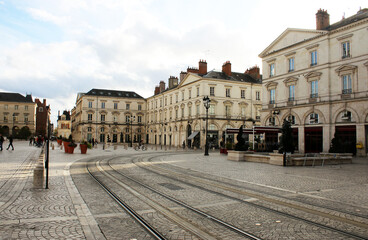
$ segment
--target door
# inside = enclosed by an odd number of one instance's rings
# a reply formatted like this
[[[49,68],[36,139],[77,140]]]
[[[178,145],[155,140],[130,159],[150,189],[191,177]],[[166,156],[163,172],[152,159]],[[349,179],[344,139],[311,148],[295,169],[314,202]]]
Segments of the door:
[[[305,130],[305,153],[319,153],[323,151],[323,131],[322,127],[306,127]]]

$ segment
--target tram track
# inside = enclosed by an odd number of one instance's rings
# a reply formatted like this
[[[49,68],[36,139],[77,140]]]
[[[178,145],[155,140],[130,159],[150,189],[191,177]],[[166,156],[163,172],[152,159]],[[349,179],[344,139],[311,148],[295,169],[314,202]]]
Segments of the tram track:
[[[356,239],[367,239],[367,237],[363,236],[326,225],[322,224],[297,216],[284,212],[268,207],[257,204],[225,194],[215,191],[208,189],[208,187],[198,186],[199,182],[206,186],[210,186],[234,193],[239,194],[258,199],[271,203],[283,206],[283,207],[292,208],[302,211],[306,213],[315,215],[320,217],[327,218],[347,224],[354,225],[361,228],[368,229],[368,225],[366,223],[357,221],[333,215],[312,209],[288,203],[282,201],[257,194],[252,193],[237,189],[233,187],[226,186],[196,177],[189,176],[175,172],[170,171],[149,163],[140,161],[137,165],[144,168],[148,171],[161,175],[170,179],[184,183],[197,188],[227,197],[233,200],[241,202],[258,208],[294,219],[329,230],[335,232],[337,232],[346,236]],[[188,179],[190,179],[192,183],[188,183]],[[177,179],[179,174],[181,179]],[[167,175],[175,176],[177,177],[171,177]],[[166,172],[166,174],[162,174],[162,172]],[[193,184],[194,181],[197,184]],[[154,157],[148,158],[153,159]],[[185,179],[186,181],[181,180]]]
[[[186,230],[191,232],[200,239],[222,239],[211,233],[207,232],[203,229],[184,218],[179,216],[168,209],[164,207],[159,204],[152,198],[147,197],[140,194],[137,189],[134,189],[131,185],[127,186],[122,180],[117,178],[111,174],[111,170],[103,167],[101,163],[97,163],[97,167],[100,172],[103,172],[104,176],[110,179],[123,188],[128,189],[141,199],[148,199],[149,203],[146,201],[152,208],[161,213],[166,217],[175,222]],[[151,191],[179,205],[180,207],[189,209],[195,213],[200,215],[205,218],[205,221],[213,221],[229,229],[233,232],[243,237],[237,239],[244,239],[244,237],[248,239],[262,239],[257,237],[252,234],[235,227],[210,215],[203,212],[199,211],[188,205],[179,201],[174,199],[167,195],[159,192],[154,189],[118,172],[117,173],[121,176],[134,182],[142,187]],[[119,205],[122,205],[125,211],[129,212],[139,223],[147,228],[149,232],[158,232],[149,223],[145,222],[144,218],[140,216],[126,203],[119,198],[116,193],[115,193],[100,180],[95,176],[93,177],[115,201],[118,201]],[[164,238],[156,238],[155,234],[151,234],[157,239],[166,239],[163,234],[157,234],[162,237]],[[92,171],[88,170],[89,174],[94,175]]]

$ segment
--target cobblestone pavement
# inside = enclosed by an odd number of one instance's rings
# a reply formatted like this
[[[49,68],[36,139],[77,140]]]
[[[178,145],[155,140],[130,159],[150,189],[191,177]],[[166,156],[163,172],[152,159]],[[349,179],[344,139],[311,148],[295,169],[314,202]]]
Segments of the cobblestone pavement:
[[[85,184],[83,192],[77,188],[70,172],[71,165],[79,160],[101,156],[142,153],[130,149],[126,150],[120,146],[115,151],[113,147],[107,147],[104,151],[100,144],[97,149],[88,150],[86,155],[81,154],[77,147],[74,154],[66,154],[57,147],[50,151],[50,162],[49,189],[33,187],[33,169],[31,165],[40,153],[40,149],[29,146],[27,142],[14,141],[15,151],[0,151],[0,239],[116,239],[123,238],[124,234],[114,231],[114,225],[119,224],[124,226],[128,224],[127,216],[117,211],[113,205],[110,212],[99,212],[97,207],[87,204],[85,198],[93,197],[92,185]],[[159,157],[159,161],[168,162],[182,168],[206,173],[223,178],[232,179],[254,185],[285,192],[291,196],[300,193],[295,198],[305,196],[312,196],[319,200],[351,205],[352,209],[361,209],[368,211],[368,158],[357,158],[353,160],[353,164],[343,165],[333,165],[321,167],[282,167],[256,163],[227,161],[225,156],[215,152],[210,152],[210,156],[203,156],[203,152],[192,152],[188,155],[180,150],[175,157]],[[150,147],[146,153],[156,150]],[[100,229],[106,229],[106,233],[102,233]],[[145,236],[137,236],[138,240]],[[130,234],[128,239],[134,239]],[[94,201],[96,206],[100,203]],[[145,214],[153,214],[149,212]]]

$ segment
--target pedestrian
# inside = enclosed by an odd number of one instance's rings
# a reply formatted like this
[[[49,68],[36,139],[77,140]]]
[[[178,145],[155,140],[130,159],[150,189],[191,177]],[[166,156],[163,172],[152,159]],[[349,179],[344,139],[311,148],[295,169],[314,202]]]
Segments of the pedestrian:
[[[34,138],[32,137],[34,136],[30,137],[29,145],[32,146],[33,144]]]
[[[0,135],[0,151],[4,150],[3,149],[3,146],[4,138],[1,133]]]
[[[184,139],[182,146],[184,150],[185,148],[185,140]]]
[[[93,137],[92,139],[92,147],[94,147],[95,143],[95,139]]]
[[[9,138],[9,144],[7,148],[8,151],[11,145],[12,149],[13,150],[14,150],[13,141],[13,140],[12,136],[9,136],[8,140]]]

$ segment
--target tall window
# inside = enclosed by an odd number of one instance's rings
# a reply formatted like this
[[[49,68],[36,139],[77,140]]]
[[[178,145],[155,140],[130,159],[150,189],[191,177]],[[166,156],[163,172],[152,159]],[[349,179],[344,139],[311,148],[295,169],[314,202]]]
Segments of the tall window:
[[[105,102],[101,102],[101,108],[104,109],[105,107]]]
[[[142,116],[138,116],[138,120],[137,118],[139,124],[140,123],[142,122]]]
[[[241,98],[245,99],[245,90],[241,90]]]
[[[189,91],[189,99],[191,99],[191,98],[192,93],[190,89]]]
[[[178,94],[176,94],[176,103],[178,103]]]
[[[209,112],[210,115],[214,115],[215,113],[215,105],[210,105]]]
[[[215,96],[215,87],[210,87],[210,96]]]
[[[188,108],[188,116],[191,116],[192,114],[191,115],[192,111],[192,107],[190,105]]]
[[[271,89],[270,92],[270,104],[274,104],[275,102],[275,89]]]
[[[226,117],[230,117],[231,115],[231,106],[225,106],[225,111]]]
[[[199,115],[200,111],[200,105],[196,105],[196,114]]]
[[[231,97],[230,92],[231,94],[231,89],[230,88],[226,88],[226,97]]]
[[[24,122],[27,123],[28,121],[28,115],[24,115]]]
[[[315,50],[316,51],[312,51],[311,54],[311,66],[317,65],[317,51]]]
[[[118,109],[118,103],[114,103],[114,109]]]
[[[318,96],[318,82],[316,79],[315,81],[311,81],[311,98],[317,98]]]
[[[343,43],[342,44],[342,58],[345,58],[350,57],[350,44],[349,42],[345,42]]]
[[[14,108],[16,110],[20,109],[19,108],[19,105],[15,105]]]
[[[8,109],[8,105],[6,105],[8,104],[4,105],[4,109],[7,110]]]
[[[88,103],[88,108],[92,108],[92,102],[90,100]]]
[[[91,123],[92,119],[92,114],[88,114],[88,121],[90,121]]]
[[[275,75],[275,64],[273,63],[269,65],[270,74],[270,78],[271,77]]]
[[[28,106],[25,106],[25,111],[28,111]]]
[[[142,105],[140,104],[138,104],[138,110],[141,111],[142,109]]]
[[[87,130],[88,132],[92,132],[92,127],[88,127]]]
[[[184,99],[184,91],[182,91],[182,102]]]
[[[294,58],[289,58],[289,72],[294,71]]]
[[[199,87],[197,87],[197,96],[198,98],[200,94],[199,93]]]
[[[170,104],[172,104],[172,96],[170,96]]]
[[[101,122],[105,122],[105,115],[103,113],[101,116]]]
[[[118,116],[113,116],[113,121],[114,123],[118,122],[117,117]]]
[[[242,106],[241,109],[241,116],[244,117],[246,116],[246,107]]]
[[[343,75],[342,78],[343,84],[343,88],[342,93],[344,94],[348,94],[352,93],[352,85],[351,76],[350,74],[348,75]]]
[[[182,108],[181,111],[181,117],[184,118],[184,108]]]
[[[294,101],[295,97],[295,85],[290,85],[289,88],[289,99],[287,100],[291,101]]]
[[[178,110],[176,109],[175,112],[175,116],[177,120],[178,118]]]
[[[256,91],[256,100],[260,100],[260,92],[258,91]]]
[[[126,110],[130,110],[130,104],[127,103],[126,106]]]

